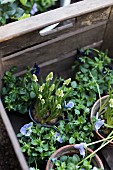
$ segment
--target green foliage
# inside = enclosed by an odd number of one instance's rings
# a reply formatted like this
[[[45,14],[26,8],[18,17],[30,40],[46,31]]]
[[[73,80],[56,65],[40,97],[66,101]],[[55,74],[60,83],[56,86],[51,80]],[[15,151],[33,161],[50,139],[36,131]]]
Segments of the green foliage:
[[[85,117],[79,116],[81,117],[77,116],[76,120],[75,118],[70,119],[69,122],[67,122],[63,121],[63,120],[59,122],[59,126],[57,128],[58,132],[60,132],[60,136],[62,137],[63,143],[68,144],[73,144],[83,142],[90,143],[93,137],[93,132],[92,134],[93,128],[89,121],[88,123],[87,120],[86,121]]]
[[[40,160],[48,159],[51,154],[58,148],[67,144],[74,144],[83,142],[90,143],[93,139],[93,127],[89,120],[89,116],[91,107],[98,97],[98,90],[95,83],[94,78],[99,86],[101,95],[107,94],[108,88],[108,84],[113,85],[113,71],[110,67],[111,61],[106,52],[104,53],[99,51],[95,49],[89,49],[81,52],[83,54],[78,53],[76,57],[77,57],[78,61],[76,60],[74,68],[75,70],[75,79],[66,87],[62,87],[64,80],[60,78],[59,84],[56,79],[52,81],[53,77],[52,72],[47,76],[45,81],[42,81],[42,84],[37,83],[37,77],[35,76],[32,77],[33,82],[32,87],[32,91],[30,91],[30,95],[33,99],[36,97],[38,105],[37,109],[43,105],[42,109],[43,108],[47,108],[52,109],[57,106],[55,100],[55,95],[57,90],[60,84],[60,90],[57,94],[61,96],[69,91],[68,95],[65,97],[66,102],[71,101],[74,103],[74,107],[70,110],[65,108],[61,111],[68,113],[67,114],[68,121],[64,120],[59,121],[58,127],[54,126],[53,129],[42,127],[33,127],[31,135],[28,137],[19,135],[22,137],[19,141],[21,143],[22,151],[26,153],[28,157],[28,162],[33,162],[38,159]],[[77,160],[79,156],[74,157],[70,158],[63,157],[59,160],[56,161],[56,165],[58,170],[65,170],[68,165],[68,169],[74,167],[75,163]],[[81,168],[92,169],[90,162],[91,161],[85,160],[82,165],[79,169]],[[53,104],[45,100],[50,99],[53,98]],[[60,105],[63,106],[64,99],[63,101],[62,99]],[[94,79],[90,76],[93,75]],[[40,103],[43,99],[44,99],[42,103]],[[56,100],[59,101],[60,98]],[[41,105],[39,107],[39,102]],[[42,115],[41,113],[38,114]]]
[[[64,155],[60,157],[60,158],[55,161],[53,160],[55,159],[54,157],[51,161],[54,163],[55,167],[54,170],[80,170],[84,169],[89,170],[93,169],[93,167],[91,161],[92,160],[84,160],[82,164],[80,165],[82,166],[77,166],[78,163],[82,160],[84,159],[82,158],[77,154],[73,154],[72,156],[68,156]],[[96,170],[99,170],[99,168],[96,168]],[[52,168],[51,170],[53,170]]]
[[[73,89],[73,91],[70,96],[71,100],[75,103],[77,103],[74,106],[74,113],[76,119],[76,115],[80,115],[78,116],[84,115],[84,119],[88,118],[87,117],[87,116],[90,112],[90,109],[95,101],[98,99],[98,90],[95,82],[96,81],[99,86],[100,88],[100,94],[103,95],[107,93],[108,89],[108,84],[113,84],[113,70],[112,70],[110,65],[111,63],[111,59],[107,56],[107,52],[102,52],[95,49],[86,49],[88,50],[80,51],[78,52],[76,57],[77,59],[73,68],[75,71],[75,79],[76,80],[72,81],[71,86]],[[93,80],[92,76],[92,74],[95,80],[95,81]]]
[[[53,5],[55,5],[56,0],[30,0],[32,1],[24,0],[0,0],[0,25],[3,25],[7,23],[22,19],[27,18],[33,15],[37,14],[41,12],[47,11],[47,9]],[[24,17],[21,16],[25,15],[24,16]],[[34,5],[35,3],[35,7]]]
[[[66,100],[68,96],[71,91],[71,88],[68,88],[68,84],[71,82],[71,78],[68,79],[64,81],[62,85],[60,84],[60,80],[56,78],[53,81],[53,72],[50,72],[45,79],[44,81],[43,79],[41,83],[36,82],[38,81],[37,76],[33,74],[33,75],[31,78],[31,79],[33,83],[33,89],[36,97],[35,106],[35,110],[34,108],[36,115],[37,118],[42,124],[50,122],[51,120],[62,116],[63,114],[63,110],[65,106],[65,100]]]
[[[32,95],[31,97],[30,94],[32,91],[32,86],[29,82],[30,76],[26,73],[24,77],[15,77],[14,74],[16,70],[16,67],[13,67],[10,71],[6,71],[4,75],[2,80],[3,82],[2,93],[1,91],[2,96],[2,100],[5,107],[8,111],[14,110],[15,111],[22,113],[26,113],[29,105],[32,99]]]
[[[55,135],[56,131],[54,129],[50,128],[42,127],[38,125],[31,127],[31,132],[30,136],[26,136],[21,133],[20,132],[17,136],[19,140],[21,146],[22,152],[24,152],[26,156],[27,153],[27,157],[26,158],[29,164],[29,165],[36,161],[37,162],[41,162],[48,159],[51,155],[51,154],[55,152],[56,148],[57,150],[59,145],[60,146],[58,143],[57,138],[55,138]]]

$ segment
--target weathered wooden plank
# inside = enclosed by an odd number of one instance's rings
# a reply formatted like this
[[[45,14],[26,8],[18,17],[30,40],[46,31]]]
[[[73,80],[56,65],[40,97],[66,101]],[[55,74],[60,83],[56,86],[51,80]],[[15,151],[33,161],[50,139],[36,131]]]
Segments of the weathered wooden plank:
[[[106,147],[101,150],[101,152],[108,165],[110,170],[113,170],[113,148],[108,146]],[[107,170],[107,169],[106,168],[106,170]]]
[[[109,19],[105,33],[103,47],[102,45],[102,50],[108,49],[108,52],[110,53],[108,53],[111,58],[113,58],[113,8],[112,6],[111,12],[109,18]]]
[[[17,65],[18,67],[18,71],[21,71],[25,69],[27,65],[32,66],[36,61],[39,65],[40,64],[44,62],[58,58],[78,48],[80,48],[101,40],[102,40],[104,32],[105,26],[106,26],[106,22],[103,22],[96,25],[92,25],[87,27],[84,27],[80,29],[69,33],[59,37],[46,42],[40,44],[24,50],[13,55],[10,55],[6,57],[2,58],[3,65],[4,69],[4,71],[11,68],[13,65]]]
[[[38,77],[42,76],[42,77],[47,74],[48,67],[49,68],[51,69],[49,70],[56,72],[54,73],[58,75],[67,74],[68,70],[64,70],[65,69],[65,65],[68,64],[64,62],[68,60],[68,59],[71,60],[71,67],[70,65],[68,69],[70,69],[72,67],[73,63],[75,60],[75,56],[77,52],[77,50],[74,50],[67,54],[58,58],[50,60],[46,62],[44,62],[41,64],[39,64],[39,68],[40,67],[42,71],[41,70],[41,75]],[[103,40],[101,40],[101,41],[93,43],[94,44],[90,44],[84,47],[83,48],[83,49],[92,48],[100,49],[101,45],[103,42]],[[63,60],[64,64],[63,70],[61,69],[58,68],[57,71],[58,69],[57,73],[55,67],[53,66],[57,64],[58,66],[58,63],[62,62]],[[27,72],[26,68],[25,70],[15,73],[15,76],[21,76]],[[72,72],[72,68],[70,72],[70,73]],[[43,76],[42,74],[43,72]]]
[[[1,57],[0,58],[0,89],[2,85],[2,81],[3,71],[3,67]],[[1,93],[0,96],[1,98]]]
[[[112,5],[113,5],[113,1],[111,0],[94,0],[85,0],[63,7],[37,15],[23,20],[8,24],[5,26],[0,27],[0,42],[6,41],[6,40],[14,38],[26,33],[31,32],[35,30],[40,29],[48,25],[72,18],[85,14],[91,12],[98,10],[102,8],[108,7]]]
[[[13,53],[17,52],[29,47],[46,41],[57,37],[59,36],[70,32],[81,28],[82,27],[90,25],[100,23],[98,22],[106,21],[108,18],[110,10],[109,6],[108,8],[105,8],[98,11],[92,12],[88,14],[75,18],[69,20],[65,22],[65,25],[59,26],[60,27],[54,29],[47,33],[46,33],[42,36],[40,35],[38,30],[34,31],[24,35],[11,39],[8,41],[2,42],[0,46],[1,46],[1,55],[2,57],[10,54]],[[63,24],[62,22],[61,24]]]
[[[0,100],[0,114],[2,118],[7,131],[10,138],[15,152],[20,163],[22,170],[29,170],[28,166],[24,157],[21,151],[20,146],[17,139],[12,127],[12,126],[5,111],[5,110],[1,101],[1,98]]]

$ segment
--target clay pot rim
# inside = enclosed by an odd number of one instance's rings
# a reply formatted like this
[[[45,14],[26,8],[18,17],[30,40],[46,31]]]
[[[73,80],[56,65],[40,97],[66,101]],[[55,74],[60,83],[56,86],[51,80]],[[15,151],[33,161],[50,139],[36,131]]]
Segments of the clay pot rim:
[[[93,114],[95,107],[100,101],[100,99],[98,99],[94,104],[91,110],[90,118],[91,124],[92,122],[92,118],[94,114]],[[105,139],[104,138],[99,132],[95,130],[95,132],[101,139]],[[106,98],[110,95],[106,95],[102,97],[101,96],[101,100],[107,99]],[[113,142],[109,142],[109,144],[113,145]]]
[[[67,145],[62,147],[58,149],[51,155],[50,159],[53,158],[55,158],[58,152],[62,152],[60,151],[67,149],[65,148],[70,148],[72,152],[72,150],[74,150],[78,151],[79,154],[79,150],[73,147],[77,144],[72,144],[74,145]],[[102,168],[104,170],[104,168],[103,164],[101,160],[97,154],[95,154],[94,157],[99,163],[101,167],[98,168]],[[46,167],[46,169],[44,170],[49,170],[50,162],[52,161],[48,160]],[[87,153],[91,153],[94,151],[92,149],[88,148],[85,149],[89,152]],[[61,156],[57,157],[58,158]]]

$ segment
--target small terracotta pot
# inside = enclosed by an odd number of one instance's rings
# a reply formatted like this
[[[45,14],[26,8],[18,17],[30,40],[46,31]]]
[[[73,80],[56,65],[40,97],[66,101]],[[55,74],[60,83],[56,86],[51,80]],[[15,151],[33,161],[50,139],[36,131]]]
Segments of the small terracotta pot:
[[[98,99],[93,106],[91,110],[90,119],[92,123],[92,118],[94,115],[95,117],[98,111],[99,111],[100,105],[100,99]],[[97,131],[95,131],[96,135],[98,139],[104,139],[104,137]],[[101,98],[101,103],[103,104],[105,100],[106,100],[109,95],[107,95],[102,97]],[[113,147],[113,142],[111,142],[107,145]]]
[[[54,158],[58,158],[57,159],[64,155],[71,155],[72,156],[74,154],[79,154],[79,150],[74,148],[75,145],[65,145],[67,146],[62,147],[57,150],[56,149],[56,153],[55,151],[51,156],[50,159]],[[95,155],[92,159],[92,163],[94,167],[95,166],[98,168],[102,168],[100,169],[104,170],[104,168],[103,164],[101,160],[96,153]],[[54,169],[54,165],[49,159],[46,166],[46,170]],[[86,148],[88,153],[89,153],[89,154],[93,152],[90,148]]]

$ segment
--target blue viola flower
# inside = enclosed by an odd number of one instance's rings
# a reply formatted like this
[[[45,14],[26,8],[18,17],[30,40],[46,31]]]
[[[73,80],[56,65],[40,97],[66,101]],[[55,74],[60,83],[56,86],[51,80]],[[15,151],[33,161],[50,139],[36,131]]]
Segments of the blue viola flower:
[[[84,159],[85,155],[85,147],[86,143],[81,143],[79,144],[74,145],[75,150],[76,149],[79,149],[80,155],[82,155]]]
[[[32,129],[31,129],[33,125],[33,123],[28,123],[30,124],[25,124],[22,128],[21,126],[20,132],[21,134],[26,136],[30,136],[30,135],[32,131]]]
[[[35,2],[34,4],[31,11],[30,12],[33,16],[37,11],[38,13],[37,5]]]
[[[61,136],[60,135],[60,133],[56,132],[54,136],[55,137]]]
[[[34,73],[37,77],[40,72],[40,67],[35,63],[32,69],[31,68],[31,72],[32,76]]]
[[[55,163],[57,160],[57,158],[52,158],[52,161]]]
[[[59,143],[63,143],[63,141],[61,137],[58,137],[57,140]]]
[[[74,107],[74,103],[71,101],[69,101],[66,105],[66,101],[65,104],[65,108],[69,108],[70,109]]]
[[[60,133],[56,132],[54,135],[54,136],[59,143],[63,143],[63,141],[60,135]]]
[[[94,125],[94,128],[97,132],[99,130],[102,125],[104,125],[104,120],[99,119],[97,120],[96,121]]]
[[[97,132],[103,124],[104,124],[105,120],[102,120],[98,118],[99,116],[98,117],[98,113],[97,111],[96,117],[96,121],[94,125],[94,128]]]

